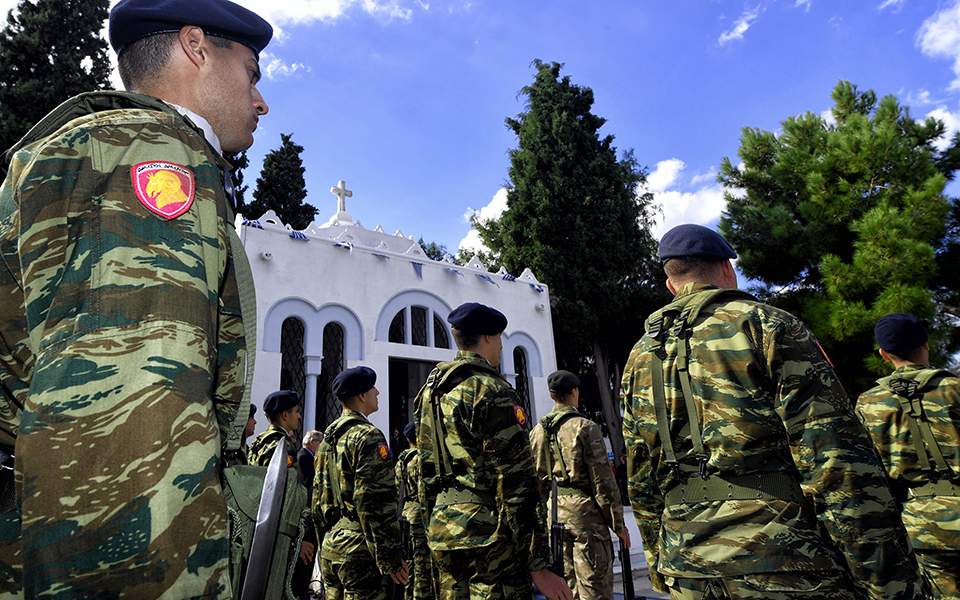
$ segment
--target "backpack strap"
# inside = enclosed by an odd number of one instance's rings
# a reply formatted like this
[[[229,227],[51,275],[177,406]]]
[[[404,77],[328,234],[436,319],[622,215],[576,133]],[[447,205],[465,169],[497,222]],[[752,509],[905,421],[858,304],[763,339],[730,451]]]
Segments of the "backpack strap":
[[[324,444],[329,443],[333,457],[337,456],[337,444],[340,438],[356,425],[362,424],[368,422],[362,419],[354,417],[346,419],[335,427],[328,428],[324,438]],[[342,498],[342,491],[340,486],[339,473],[339,469],[335,460],[326,460],[327,476],[330,482],[333,503],[339,511],[342,517],[344,515],[346,506]]]
[[[559,417],[551,419],[549,415],[542,418],[540,422],[547,436],[548,442],[548,450],[547,454],[549,471],[553,478],[553,471],[554,461],[553,448],[555,448],[565,473],[567,468],[563,456],[558,439],[558,434],[562,425],[573,418],[582,417],[581,413],[574,411],[563,412]]]
[[[931,426],[924,409],[922,401],[926,390],[945,376],[950,376],[949,372],[943,371],[935,374],[924,381],[911,379],[891,379],[885,385],[897,398],[906,417],[920,465],[921,470],[939,473],[941,477],[951,478],[955,475],[945,459],[939,444],[935,438]],[[935,468],[931,469],[931,461]]]
[[[470,363],[458,363],[445,373],[441,373],[440,369],[436,369],[429,375],[424,387],[428,389],[427,399],[430,404],[430,410],[435,424],[431,429],[434,449],[433,460],[436,472],[441,481],[441,487],[448,487],[454,475],[453,462],[450,451],[446,444],[447,432],[439,399],[475,372],[487,370],[478,365]]]

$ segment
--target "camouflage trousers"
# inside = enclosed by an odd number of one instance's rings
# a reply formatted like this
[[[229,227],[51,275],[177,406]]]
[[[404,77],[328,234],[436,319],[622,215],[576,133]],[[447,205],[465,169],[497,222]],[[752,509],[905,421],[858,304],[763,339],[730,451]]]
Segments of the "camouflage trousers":
[[[670,590],[671,600],[857,600],[858,596],[846,574],[842,572],[790,572],[743,575],[734,577],[701,579],[664,577]]]
[[[573,592],[574,600],[607,600],[613,597],[612,543],[608,532],[590,529],[585,530],[567,530],[564,545],[564,571],[568,584]]]
[[[410,580],[405,589],[404,600],[432,600],[436,597],[434,567],[432,557],[428,546],[425,529],[419,520],[415,518],[415,522],[410,524],[410,532],[412,551],[412,565],[410,571]]]
[[[320,558],[320,566],[324,589],[324,600],[388,600],[388,581],[380,572],[374,561],[363,559],[336,561]]]
[[[0,511],[0,600],[23,598],[22,583],[22,545],[20,539],[20,516],[18,511],[13,510],[4,512]]]
[[[440,600],[529,600],[532,595],[530,576],[525,566],[518,564],[515,547],[506,541],[499,541],[485,547],[463,550],[433,552],[439,574]]]
[[[927,579],[931,585],[933,592],[932,599],[937,600],[960,600],[960,551],[937,551],[921,552],[917,551],[916,555],[919,563]]]

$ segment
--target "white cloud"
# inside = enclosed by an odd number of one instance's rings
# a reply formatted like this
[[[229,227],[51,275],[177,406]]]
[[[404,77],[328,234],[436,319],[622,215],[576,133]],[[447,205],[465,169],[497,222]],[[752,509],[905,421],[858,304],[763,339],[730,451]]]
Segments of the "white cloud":
[[[718,39],[718,44],[722,46],[734,40],[738,40],[742,39],[753,23],[759,16],[761,12],[761,6],[755,7],[757,8],[745,10],[735,22],[732,28],[724,32],[722,32]]]
[[[646,188],[654,192],[660,192],[664,191],[674,183],[679,175],[685,169],[685,162],[676,158],[672,158],[664,161],[659,161],[654,171],[648,175],[646,183]]]
[[[932,97],[931,93],[927,89],[921,88],[915,92],[911,91],[907,93],[904,99],[907,104],[911,106],[926,106],[943,103],[943,100]]]
[[[923,23],[917,35],[916,42],[924,54],[933,57],[949,58],[953,60],[953,70],[956,77],[949,87],[954,91],[960,91],[960,0],[953,3],[953,5],[936,12]]]
[[[812,0],[795,0],[794,4],[794,8],[803,8],[806,12],[810,12],[811,4]]]
[[[481,221],[496,220],[506,211],[508,190],[505,188],[500,188],[494,195],[488,204],[480,209],[468,208],[464,215],[464,220],[469,223],[473,216],[477,216]],[[471,227],[470,231],[462,238],[458,245],[458,249],[477,250],[486,252],[490,251],[482,241],[477,230]]]
[[[884,0],[877,8],[880,12],[889,8],[890,8],[895,12],[899,12],[902,8],[906,0]]]
[[[824,122],[829,126],[834,127],[837,125],[836,119],[831,109],[825,109],[818,114]]]
[[[370,15],[387,20],[400,20],[407,21],[412,18],[413,11],[405,0],[233,0],[257,13],[267,20],[278,30],[278,35],[283,36],[283,27],[290,26],[333,21],[343,16],[356,7]]]
[[[15,8],[20,4],[20,0],[0,0],[0,20],[5,24],[7,15],[9,11]]]
[[[694,175],[691,179],[690,184],[693,186],[697,186],[706,183],[711,183],[715,182],[718,174],[718,170],[715,166],[711,166],[706,172]]]
[[[726,205],[723,187],[716,183],[712,183],[695,187],[694,191],[683,191],[675,189],[669,189],[670,185],[680,179],[680,175],[685,166],[678,158],[659,162],[654,174],[661,170],[661,165],[669,165],[670,182],[667,186],[657,189],[650,185],[650,177],[645,189],[639,191],[651,191],[654,196],[654,206],[660,214],[657,218],[652,232],[655,239],[660,239],[665,232],[677,225],[685,223],[693,223],[708,225],[717,221]],[[699,183],[705,181],[706,173],[692,178]],[[672,170],[678,163],[680,167],[676,172]],[[715,174],[715,167],[706,172]]]
[[[266,51],[261,54],[260,62],[264,76],[270,80],[282,80],[287,79],[295,75],[310,72],[311,68],[307,65],[303,63],[288,63],[284,61],[279,57]]]
[[[955,133],[960,130],[960,114],[952,112],[945,107],[941,106],[927,113],[926,117],[933,117],[943,122],[945,129],[944,135],[939,138],[934,142],[934,146],[941,152],[945,150],[951,143]]]

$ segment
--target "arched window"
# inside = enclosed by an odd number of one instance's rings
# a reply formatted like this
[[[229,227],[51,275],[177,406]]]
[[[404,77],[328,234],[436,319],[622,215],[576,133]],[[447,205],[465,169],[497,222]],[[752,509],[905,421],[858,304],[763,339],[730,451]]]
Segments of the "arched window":
[[[528,415],[532,415],[531,410],[532,406],[529,373],[526,353],[522,347],[516,347],[513,352],[515,375],[515,389],[524,409]]]
[[[412,305],[399,310],[392,319],[389,326],[388,342],[449,349],[450,345],[449,335],[445,324],[439,316],[426,306]]]
[[[303,321],[295,317],[288,317],[283,322],[281,328],[281,353],[280,388],[295,391],[302,399],[304,394],[306,377],[305,376],[305,365],[304,342],[305,329]]]
[[[318,379],[317,394],[317,419],[316,428],[322,431],[341,414],[342,405],[339,400],[332,392],[332,383],[334,379],[344,368],[344,350],[345,344],[344,329],[339,323],[331,322],[324,327],[323,334],[323,353],[321,373]]]

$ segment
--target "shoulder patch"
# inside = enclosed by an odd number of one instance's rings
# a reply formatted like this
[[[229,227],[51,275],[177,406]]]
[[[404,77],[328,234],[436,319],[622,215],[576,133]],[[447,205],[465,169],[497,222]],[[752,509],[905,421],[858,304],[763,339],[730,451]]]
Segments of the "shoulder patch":
[[[165,161],[148,161],[131,166],[131,176],[134,192],[141,204],[151,212],[167,220],[175,219],[188,211],[194,202],[196,195],[196,180],[192,170],[181,165]]]
[[[519,404],[514,404],[513,409],[514,415],[516,420],[518,424],[521,428],[525,428],[528,422],[528,419],[524,409]]]
[[[385,442],[380,442],[375,450],[377,458],[378,458],[382,461],[386,461],[390,456],[390,452],[388,447]]]

